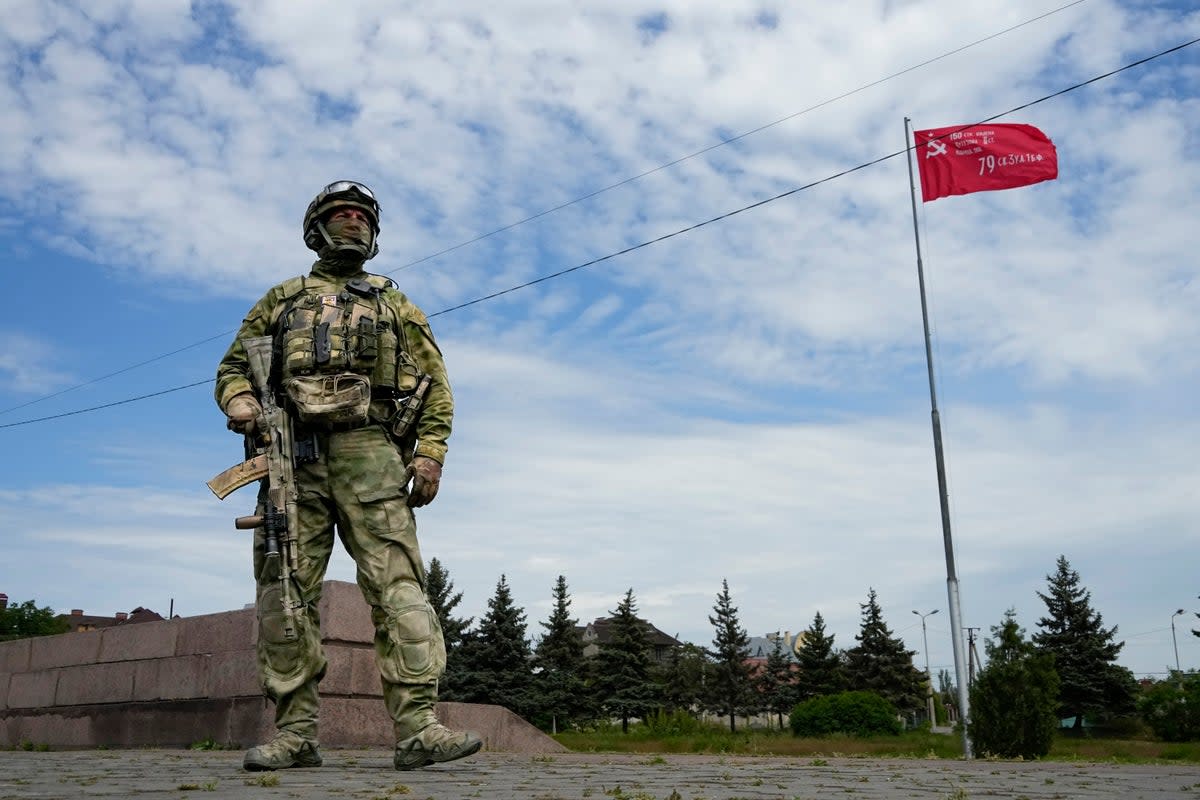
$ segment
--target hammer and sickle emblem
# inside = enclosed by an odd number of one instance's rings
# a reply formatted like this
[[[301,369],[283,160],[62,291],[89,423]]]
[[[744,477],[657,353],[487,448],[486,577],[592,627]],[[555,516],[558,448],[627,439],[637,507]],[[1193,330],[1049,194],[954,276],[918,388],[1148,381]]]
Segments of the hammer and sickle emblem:
[[[947,152],[947,147],[945,143],[939,140],[934,140],[927,142],[926,159],[931,158],[935,156],[942,155]]]

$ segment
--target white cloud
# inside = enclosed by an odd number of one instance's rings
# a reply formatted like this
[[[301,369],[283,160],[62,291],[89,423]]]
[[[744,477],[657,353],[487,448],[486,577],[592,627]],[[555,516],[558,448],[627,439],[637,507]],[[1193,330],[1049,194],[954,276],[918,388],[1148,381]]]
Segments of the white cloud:
[[[181,310],[243,304],[312,261],[299,239],[300,216],[312,193],[333,177],[360,177],[382,195],[384,249],[375,263],[430,313],[662,236],[900,149],[905,115],[918,127],[964,123],[1000,112],[1172,45],[1195,13],[1091,0],[829,104],[823,102],[1057,8],[1054,3],[849,2],[815,11],[791,4],[679,2],[558,8],[531,2],[398,7],[395,3],[236,2],[227,7],[113,0],[79,9],[68,3],[29,3],[0,30],[4,149],[0,154],[1,235],[19,265],[65,254],[119,274],[132,326],[165,297]],[[568,576],[582,620],[608,612],[631,585],[659,628],[696,637],[725,576],[752,632],[803,628],[819,608],[848,645],[868,586],[875,586],[894,626],[911,636],[908,608],[939,603],[944,584],[906,168],[898,158],[506,297],[434,319],[460,403],[443,499],[422,514],[423,548],[445,562],[478,616],[501,571],[536,621],[558,573]],[[1195,544],[1186,488],[1194,484],[1197,294],[1198,229],[1186,217],[1199,198],[1195,53],[1184,51],[1019,113],[1056,140],[1061,178],[1031,189],[940,200],[919,209],[965,599],[971,624],[991,625],[1012,604],[1033,627],[1036,589],[1060,551],[1106,587],[1125,580],[1129,596],[1098,591],[1129,635],[1161,629],[1158,609],[1135,593],[1188,582],[1180,567]],[[189,606],[216,612],[249,593],[248,569],[225,507],[194,494],[216,455],[187,445],[169,464],[112,442],[47,437],[94,473],[67,462],[47,488],[44,468],[13,476],[0,504],[28,535],[29,580],[7,593],[74,605],[78,584],[51,577],[64,547],[73,563],[126,564],[145,594],[187,593]],[[30,301],[16,309],[0,371],[15,402],[101,370],[72,358],[81,338],[106,335]],[[733,143],[400,272],[398,267],[812,106],[820,106]],[[211,416],[176,421],[186,442],[217,435]],[[1154,670],[1155,632],[1130,662]],[[146,606],[111,579],[96,592]],[[141,341],[179,341],[175,332],[139,331]],[[352,580],[352,567],[337,557],[330,576]],[[638,20],[664,14],[653,36]]]

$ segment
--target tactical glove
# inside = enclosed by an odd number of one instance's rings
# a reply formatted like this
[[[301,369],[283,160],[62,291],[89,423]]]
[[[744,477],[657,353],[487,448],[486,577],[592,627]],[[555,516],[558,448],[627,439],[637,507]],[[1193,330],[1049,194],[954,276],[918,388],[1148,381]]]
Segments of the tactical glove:
[[[411,507],[421,507],[427,505],[436,497],[439,487],[443,467],[434,459],[423,456],[416,456],[407,468],[414,478],[407,503]]]
[[[252,393],[246,392],[235,395],[224,408],[228,418],[227,426],[230,430],[249,435],[253,434],[257,427],[257,423],[263,412],[262,406]]]

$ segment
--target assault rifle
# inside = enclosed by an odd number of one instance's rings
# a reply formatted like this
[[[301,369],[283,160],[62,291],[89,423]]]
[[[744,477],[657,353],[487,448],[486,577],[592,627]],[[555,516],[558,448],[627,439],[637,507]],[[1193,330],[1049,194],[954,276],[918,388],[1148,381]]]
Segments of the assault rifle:
[[[241,530],[264,528],[266,571],[277,572],[281,586],[284,637],[289,640],[297,639],[296,610],[302,606],[292,576],[298,568],[295,540],[298,494],[293,468],[299,455],[310,461],[316,454],[297,452],[291,417],[285,408],[279,404],[270,384],[273,349],[273,337],[263,336],[243,340],[249,362],[252,382],[263,410],[256,433],[246,437],[247,460],[216,476],[206,483],[218,498],[223,499],[238,488],[264,477],[268,480],[265,504],[260,513],[236,518],[234,527]]]

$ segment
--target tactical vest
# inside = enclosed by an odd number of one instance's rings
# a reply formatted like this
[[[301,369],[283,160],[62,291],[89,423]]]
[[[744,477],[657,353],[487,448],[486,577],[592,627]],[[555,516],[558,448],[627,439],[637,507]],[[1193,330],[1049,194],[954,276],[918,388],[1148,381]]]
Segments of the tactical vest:
[[[404,397],[417,387],[421,374],[419,368],[401,345],[403,334],[398,328],[400,323],[391,307],[383,298],[384,291],[394,284],[385,276],[369,275],[348,281],[338,293],[330,293],[328,282],[314,283],[303,277],[293,278],[283,284],[284,297],[272,326],[279,368],[278,383],[299,407],[303,404],[296,395],[297,387],[307,392],[326,392],[332,396],[344,385],[368,400]],[[351,418],[339,410],[331,419],[331,424],[352,426]],[[302,418],[309,416],[301,409]]]

